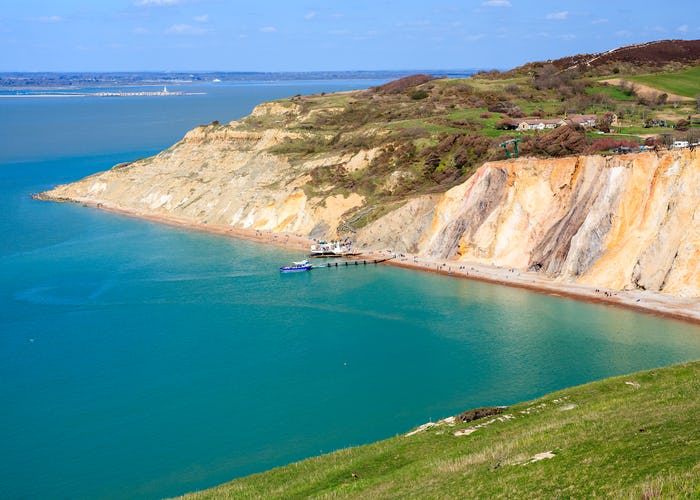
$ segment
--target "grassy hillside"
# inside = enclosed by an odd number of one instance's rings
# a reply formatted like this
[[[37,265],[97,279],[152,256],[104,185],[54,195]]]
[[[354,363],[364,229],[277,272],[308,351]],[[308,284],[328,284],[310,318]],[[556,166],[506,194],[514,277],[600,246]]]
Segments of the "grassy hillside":
[[[700,65],[682,72],[632,76],[628,77],[629,80],[643,84],[665,92],[692,98],[700,97]]]
[[[279,107],[290,112],[283,114],[257,114],[242,121],[240,126],[253,131],[282,128],[290,132],[286,141],[272,148],[271,153],[284,155],[293,163],[304,164],[322,158],[337,162],[313,170],[303,188],[308,196],[325,197],[353,192],[363,195],[368,207],[402,202],[418,194],[442,192],[466,180],[483,162],[505,159],[504,141],[518,138],[520,155],[548,157],[607,152],[621,146],[636,148],[646,140],[648,146],[670,144],[675,140],[697,141],[700,136],[695,102],[675,103],[638,96],[628,83],[613,86],[603,81],[614,78],[625,82],[636,77],[615,67],[616,74],[590,75],[577,71],[560,71],[554,64],[540,63],[530,67],[526,75],[493,71],[464,79],[437,79],[424,75],[414,75],[364,91],[294,97],[276,102]],[[693,94],[699,85],[700,67],[671,64],[646,77],[656,87],[679,81],[673,92]],[[575,125],[543,130],[521,131],[512,129],[524,118],[558,121],[579,114],[596,114],[596,127],[583,128]],[[361,151],[372,151],[369,169],[346,169],[346,160]]]
[[[508,407],[501,414],[469,422],[441,423],[410,436],[402,435],[370,445],[343,450],[237,480],[213,489],[193,494],[187,498],[304,498],[308,497],[421,498],[535,498],[612,496],[618,498],[700,498],[700,361],[687,364],[609,379],[554,393],[537,400]],[[468,435],[454,435],[467,429],[476,429]]]

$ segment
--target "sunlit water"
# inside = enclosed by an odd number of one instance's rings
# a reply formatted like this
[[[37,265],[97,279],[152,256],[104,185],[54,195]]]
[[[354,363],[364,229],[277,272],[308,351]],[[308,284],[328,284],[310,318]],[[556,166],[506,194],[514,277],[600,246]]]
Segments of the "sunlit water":
[[[381,266],[320,269],[307,273],[281,276],[276,267],[302,257],[300,253],[145,222],[78,206],[34,201],[29,194],[168,146],[196,123],[236,118],[248,112],[256,102],[303,92],[350,88],[358,82],[328,82],[313,86],[240,85],[209,96],[211,109],[183,98],[153,98],[139,101],[61,100],[0,101],[0,133],[8,143],[0,170],[0,397],[0,496],[37,498],[156,497],[184,493],[312,455],[395,435],[422,423],[480,405],[508,404],[599,378],[700,358],[700,327],[623,310],[487,284]],[[112,124],[102,124],[107,112]]]

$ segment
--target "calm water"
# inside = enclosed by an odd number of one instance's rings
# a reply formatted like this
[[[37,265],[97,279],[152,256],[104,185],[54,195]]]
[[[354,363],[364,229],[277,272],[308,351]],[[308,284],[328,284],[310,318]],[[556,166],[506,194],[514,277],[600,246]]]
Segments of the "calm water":
[[[612,375],[700,358],[700,328],[631,312],[485,284],[379,266],[319,270],[299,275],[279,275],[276,268],[301,254],[154,224],[77,206],[33,201],[29,194],[168,146],[195,124],[235,118],[248,112],[256,102],[288,95],[369,85],[348,81],[222,87],[202,98],[0,100],[0,134],[4,159],[0,168],[0,367],[0,492],[7,498],[161,497],[198,489],[315,454],[395,435],[416,425],[484,404],[509,404],[561,388]]]

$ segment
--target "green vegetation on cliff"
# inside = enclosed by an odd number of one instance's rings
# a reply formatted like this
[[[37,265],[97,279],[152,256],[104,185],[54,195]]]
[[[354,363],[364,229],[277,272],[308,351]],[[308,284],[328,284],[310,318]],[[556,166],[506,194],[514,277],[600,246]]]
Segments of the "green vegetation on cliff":
[[[695,101],[669,102],[662,95],[677,77],[679,83],[674,89],[686,95],[696,92],[699,66],[675,63],[646,68],[651,74],[643,76],[620,73],[628,67],[622,63],[589,70],[562,69],[555,63],[533,63],[507,73],[487,72],[465,79],[438,79],[423,75],[414,75],[364,91],[294,97],[276,102],[277,110],[269,113],[257,113],[245,119],[238,127],[261,132],[270,128],[282,129],[289,133],[284,141],[271,147],[270,153],[286,156],[292,163],[304,164],[321,159],[304,189],[307,194],[322,197],[355,192],[365,197],[366,206],[397,202],[419,194],[440,192],[465,181],[483,162],[507,158],[501,143],[517,137],[521,155],[548,157],[606,152],[621,146],[635,148],[645,142],[648,146],[669,144],[674,140],[684,139],[694,142],[700,139],[700,119]],[[526,119],[556,122],[557,129],[513,130]],[[658,97],[637,94],[630,84],[633,78],[659,87]],[[348,166],[349,159],[361,152],[370,152],[367,168],[353,169]],[[596,115],[596,125],[563,124],[574,115]],[[614,78],[620,82],[617,86],[605,82]]]
[[[189,498],[306,498],[310,497],[357,498],[549,498],[562,497],[585,498],[604,496],[620,498],[696,498],[700,493],[700,414],[700,361],[606,380],[554,393],[534,401],[518,404],[497,415],[466,422],[476,416],[468,412],[457,418],[454,427],[444,422],[410,436],[402,435],[377,443],[339,451],[240,479],[207,491],[192,494]],[[467,429],[476,429],[471,434],[454,435]]]

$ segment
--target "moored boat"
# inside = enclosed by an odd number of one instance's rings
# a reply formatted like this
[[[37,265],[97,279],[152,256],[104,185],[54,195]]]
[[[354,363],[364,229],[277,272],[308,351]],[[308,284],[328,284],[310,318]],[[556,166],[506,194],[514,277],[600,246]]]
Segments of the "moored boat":
[[[283,266],[279,268],[281,272],[285,273],[290,272],[298,272],[307,271],[311,270],[313,266],[311,265],[309,261],[305,259],[305,260],[297,262],[293,262],[291,266]]]

